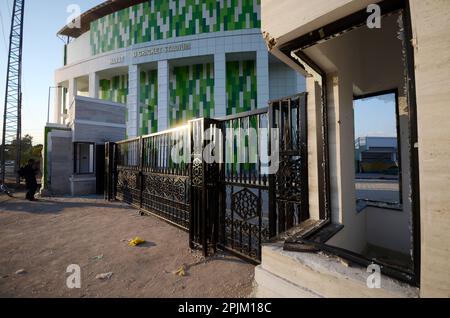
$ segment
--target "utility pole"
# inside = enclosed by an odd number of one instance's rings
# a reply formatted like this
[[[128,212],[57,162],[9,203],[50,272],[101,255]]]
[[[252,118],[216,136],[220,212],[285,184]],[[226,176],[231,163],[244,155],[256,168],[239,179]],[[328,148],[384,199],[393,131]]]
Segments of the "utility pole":
[[[3,122],[3,129],[1,153],[1,182],[4,183],[6,175],[6,157],[8,154],[8,160],[15,160],[13,173],[17,184],[21,183],[17,173],[20,166],[21,154],[21,118],[22,96],[21,84],[22,76],[22,57],[23,35],[23,25],[25,0],[14,0],[11,22],[11,29],[9,41],[9,47],[7,71],[6,82],[6,87]]]

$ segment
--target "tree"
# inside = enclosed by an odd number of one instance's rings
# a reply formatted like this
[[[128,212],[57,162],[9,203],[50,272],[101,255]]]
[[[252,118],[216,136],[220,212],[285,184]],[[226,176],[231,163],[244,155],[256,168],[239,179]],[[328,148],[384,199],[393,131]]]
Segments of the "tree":
[[[39,145],[33,146],[33,137],[27,134],[21,140],[20,147],[21,145],[21,161],[20,165],[25,165],[31,158],[37,161],[41,161],[43,145]],[[11,145],[7,147],[8,149],[5,155],[5,160],[15,160],[15,149],[17,145],[17,140],[14,140]],[[0,149],[1,151],[1,146]]]

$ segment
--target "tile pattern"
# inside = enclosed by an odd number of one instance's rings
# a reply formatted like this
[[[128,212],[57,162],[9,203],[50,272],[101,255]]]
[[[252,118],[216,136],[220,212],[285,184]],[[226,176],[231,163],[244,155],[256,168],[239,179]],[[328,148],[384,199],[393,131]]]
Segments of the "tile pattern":
[[[145,135],[158,132],[158,70],[150,70],[148,71],[142,71],[140,74],[140,120],[139,118],[140,126],[140,135]]]
[[[256,66],[256,62],[253,60],[248,60],[246,61],[228,61],[226,67],[226,82],[227,104],[227,115],[231,115],[256,109],[257,107],[257,89]]]
[[[174,127],[186,122],[186,121],[194,118],[209,117],[214,117],[214,68],[212,63],[207,63],[185,66],[175,67],[170,74],[169,93],[170,97],[169,108],[169,123],[170,127]]]
[[[135,44],[184,36],[213,32],[257,28],[261,28],[261,0],[151,0],[116,12],[99,19],[91,23],[91,53],[94,55],[130,46]]]
[[[101,79],[99,83],[99,98],[103,100],[107,100],[112,101],[118,103],[127,104],[128,86],[128,75],[119,75],[113,77],[110,79]]]

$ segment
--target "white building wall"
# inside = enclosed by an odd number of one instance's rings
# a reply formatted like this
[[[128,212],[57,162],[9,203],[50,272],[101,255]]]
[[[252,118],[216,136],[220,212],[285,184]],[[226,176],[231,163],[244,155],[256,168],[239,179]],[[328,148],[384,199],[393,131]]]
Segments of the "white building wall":
[[[140,95],[139,91],[140,85],[139,83],[140,79],[140,69],[138,65],[130,65],[129,68],[129,75],[128,96],[127,101],[128,109],[127,132],[127,138],[133,138],[139,136],[139,113]]]
[[[168,60],[158,61],[158,123],[158,131],[162,131],[168,129],[169,125],[169,119],[168,121],[169,115],[168,113],[169,109],[169,75],[170,69]]]
[[[271,62],[269,65],[269,82],[270,100],[275,100],[300,93],[304,92],[306,87],[305,79],[302,75],[297,72],[293,70],[285,64],[280,62]]]
[[[72,64],[81,61],[85,60],[91,57],[90,34],[90,30],[77,38],[67,45],[67,65]]]

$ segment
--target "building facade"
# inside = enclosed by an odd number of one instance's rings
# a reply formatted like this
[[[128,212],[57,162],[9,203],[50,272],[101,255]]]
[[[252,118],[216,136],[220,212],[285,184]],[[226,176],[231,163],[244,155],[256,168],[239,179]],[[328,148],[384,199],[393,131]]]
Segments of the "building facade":
[[[268,53],[261,31],[261,0],[172,0],[122,1],[107,1],[81,15],[80,25],[64,27],[58,34],[71,40],[64,49],[64,66],[55,72],[56,92],[53,123],[48,126],[46,138],[47,143],[44,185],[51,184],[51,157],[56,155],[57,150],[51,147],[52,130],[69,129],[68,135],[72,137],[71,143],[102,144],[153,133],[175,127],[191,119],[204,117],[218,118],[267,106],[269,100],[296,94],[305,90],[305,78]],[[72,171],[71,193],[80,193],[73,188],[73,180],[81,177]],[[95,179],[93,175],[85,174],[81,180]],[[78,160],[74,150],[73,160]],[[63,193],[70,189],[65,186]]]
[[[398,139],[395,137],[371,137],[360,137],[355,140],[355,165],[356,173],[391,173],[398,174]]]
[[[289,0],[281,1],[269,0],[262,2],[262,27],[270,52],[307,77],[306,92],[308,96],[308,134],[309,210],[312,219],[323,221],[322,226],[309,232],[304,228],[289,239],[263,246],[261,265],[255,269],[256,295],[262,297],[450,297],[449,234],[449,137],[447,104],[449,89],[448,81],[450,40],[446,34],[449,28],[450,2],[434,0],[333,0],[309,1]],[[358,213],[355,181],[355,141],[354,100],[370,96],[380,96],[389,92],[396,91],[398,151],[401,202],[397,208],[369,207]],[[370,120],[380,120],[377,115]]]

